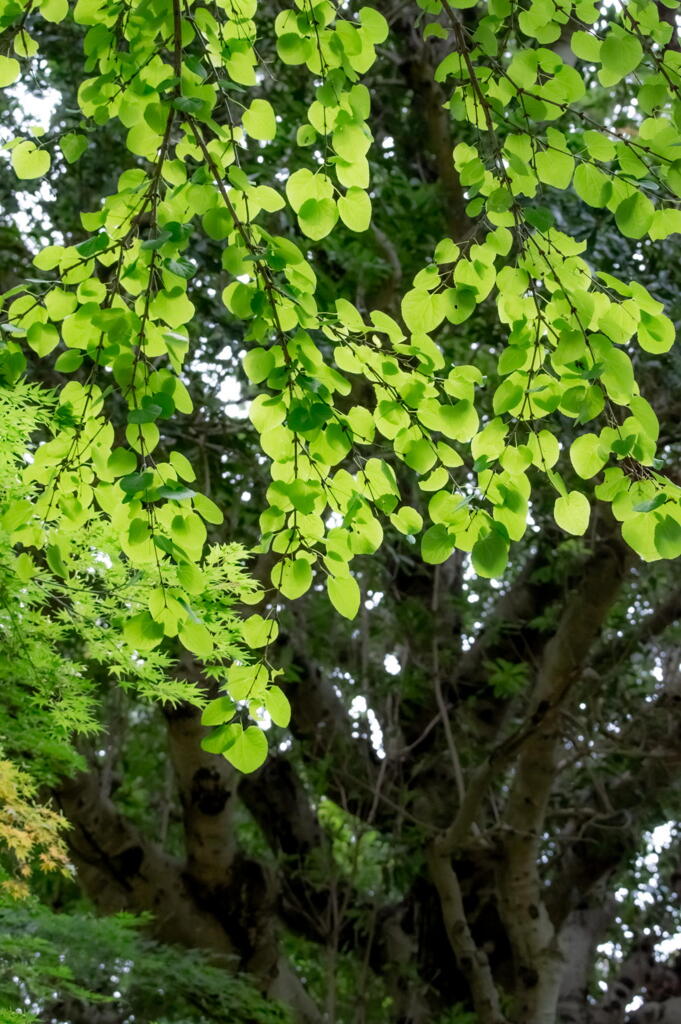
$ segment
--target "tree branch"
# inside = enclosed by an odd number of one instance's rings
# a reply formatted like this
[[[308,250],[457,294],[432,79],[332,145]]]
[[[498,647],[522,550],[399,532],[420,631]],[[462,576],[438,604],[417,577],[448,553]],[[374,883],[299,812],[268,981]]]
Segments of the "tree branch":
[[[568,601],[555,634],[546,646],[538,673],[532,701],[533,711],[548,706],[549,710],[520,752],[503,819],[508,836],[498,874],[499,909],[512,945],[521,1016],[525,1024],[540,1024],[554,1013],[559,991],[561,960],[554,929],[543,896],[539,856],[548,803],[557,771],[557,757],[561,741],[561,705],[580,674],[594,640],[600,630],[621,586],[627,560],[622,542],[610,541],[600,544],[586,568],[580,585]]]
[[[109,914],[125,910],[136,913],[146,911],[154,914],[153,933],[162,941],[204,948],[225,955],[234,954],[234,948],[223,928],[210,913],[197,907],[181,863],[144,836],[117,809],[107,794],[102,792],[99,773],[94,770],[64,781],[55,795],[62,810],[72,827],[67,836],[72,857],[84,889],[98,908]]]
[[[438,892],[443,919],[449,941],[459,967],[469,982],[474,1007],[480,1024],[509,1024],[501,1009],[499,996],[486,953],[476,945],[468,923],[458,878],[453,868],[447,845],[436,839],[427,848],[427,860],[431,876]]]

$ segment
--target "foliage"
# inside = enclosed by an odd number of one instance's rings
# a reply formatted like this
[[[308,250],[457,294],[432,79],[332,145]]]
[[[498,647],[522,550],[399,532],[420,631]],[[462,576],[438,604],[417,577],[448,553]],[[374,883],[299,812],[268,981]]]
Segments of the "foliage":
[[[232,1021],[245,1024],[255,1019],[264,1024],[286,1024],[287,1016],[283,1009],[267,1004],[246,980],[227,974],[219,965],[211,966],[199,954],[160,946],[139,933],[145,922],[130,915],[118,915],[103,921],[86,914],[54,915],[40,908],[27,905],[3,911],[0,917],[0,999],[8,1006],[38,1007],[47,1003],[51,1014],[60,1016],[76,1012],[78,1006],[109,1007],[113,1013],[127,1019],[155,1020],[158,1024],[176,1024]],[[70,952],[65,962],[64,948]]]
[[[44,807],[35,804],[33,780],[9,761],[0,760],[0,844],[10,852],[23,880],[30,876],[32,863],[38,861],[43,871],[66,870],[67,856],[61,833],[66,823],[60,815]],[[26,882],[20,883],[4,872],[6,876],[1,883],[3,892],[15,898],[29,894]]]
[[[87,238],[72,245],[48,245],[33,260],[42,276],[7,293],[4,375],[9,386],[24,372],[26,346],[42,360],[56,353],[55,370],[68,379],[58,391],[54,437],[38,446],[27,479],[38,488],[10,540],[43,551],[54,574],[66,578],[76,557],[73,538],[97,517],[109,523],[126,564],[156,580],[124,627],[127,641],[148,652],[172,636],[205,661],[225,659],[217,640],[225,621],[200,606],[208,582],[200,567],[208,523],[221,521],[222,511],[192,487],[195,471],[180,452],[161,452],[159,422],[193,408],[182,376],[194,308],[187,286],[201,287],[190,253],[197,228],[223,244],[222,265],[232,279],[222,294],[227,310],[249,324],[245,371],[252,383],[264,386],[249,412],[273,471],[261,524],[263,545],[277,554],[270,580],[286,599],[303,596],[320,570],[333,606],[350,619],[357,614],[361,592],[349,568],[355,556],[375,552],[383,540],[382,519],[409,537],[422,532],[421,514],[401,501],[392,461],[362,454],[376,439],[419,476],[432,523],[422,535],[422,558],[438,565],[458,549],[470,552],[477,574],[502,575],[512,543],[524,535],[534,479],[543,472],[555,490],[554,519],[570,535],[586,534],[591,505],[579,482],[605,471],[594,493],[612,505],[627,541],[648,561],[681,554],[680,497],[657,454],[658,419],[640,392],[626,346],[634,336],[642,352],[662,354],[672,346],[675,328],[643,285],[593,270],[583,256],[586,246],[557,227],[552,213],[534,201],[546,189],[573,189],[586,206],[609,209],[625,238],[665,238],[676,229],[676,53],[663,47],[673,31],[649,1],[630,5],[602,32],[596,6],[580,4],[570,44],[582,71],[549,48],[569,17],[562,9],[529,10],[518,20],[519,36],[539,45],[501,52],[512,7],[495,3],[471,34],[446,0],[426,5],[425,35],[448,39],[453,51],[436,67],[435,80],[452,86],[448,108],[485,138],[456,146],[453,160],[478,224],[462,245],[445,237],[401,299],[402,325],[381,309],[364,316],[347,298],[320,310],[312,264],[290,238],[270,233],[261,221],[289,204],[302,235],[319,242],[340,223],[360,234],[369,228],[370,94],[362,82],[389,30],[383,14],[366,6],[354,17],[328,3],[279,12],[274,24],[278,60],[307,70],[322,82],[296,135],[300,167],[287,169],[285,196],[267,180],[249,178],[240,166],[241,149],[265,150],[279,130],[274,108],[260,94],[245,102],[248,88],[259,94],[256,4],[208,8],[145,2],[125,5],[79,1],[72,18],[85,28],[86,77],[77,91],[82,121],[57,139],[17,136],[7,144],[17,178],[31,181],[49,172],[56,143],[68,164],[80,160],[101,127],[114,119],[127,129],[126,147],[137,159],[98,210],[81,214]],[[230,721],[240,699],[285,725],[290,712],[264,661],[218,671],[232,699],[210,711],[211,747],[248,772],[263,762],[267,747],[257,728]],[[444,323],[459,326],[495,288],[498,317],[510,333],[493,372],[485,376],[476,365],[452,365],[431,335]],[[5,86],[17,79],[21,59],[36,57],[41,24],[70,16],[66,3],[29,6],[7,2],[2,20],[10,53],[2,59]],[[601,85],[610,88],[636,74],[638,103],[646,115],[632,138],[591,119],[581,107],[596,64]],[[256,614],[244,624],[244,642],[256,651],[273,643],[277,628]],[[573,435],[567,463],[549,426],[557,414],[591,430]],[[354,376],[366,380],[374,404],[348,402]],[[493,418],[481,421],[474,391],[483,386],[491,397]],[[353,475],[343,464],[351,454],[360,468]]]
[[[133,686],[141,697],[173,702],[202,699],[198,687],[168,675],[168,656],[152,651],[140,629],[139,609],[150,601],[164,603],[155,586],[156,576],[135,567],[122,556],[117,535],[105,517],[90,509],[85,531],[78,516],[69,528],[62,525],[63,545],[50,542],[51,532],[41,527],[37,488],[32,478],[36,463],[30,437],[37,429],[52,439],[60,421],[52,399],[31,385],[18,384],[0,393],[0,415],[3,437],[0,507],[0,581],[2,600],[3,655],[0,670],[4,685],[3,740],[7,749],[31,755],[34,775],[42,783],[77,765],[70,743],[72,731],[90,732],[97,727],[94,714],[97,665],[105,666],[106,676],[125,689]],[[206,561],[201,594],[194,599],[201,615],[212,621],[221,638],[216,653],[233,656],[241,651],[234,616],[229,610],[235,593],[248,592],[240,565],[244,553],[236,547],[214,547]],[[28,551],[35,543],[41,557],[35,559]],[[53,442],[44,440],[42,452]]]
[[[149,907],[150,862],[187,890],[198,920],[211,915],[263,989],[276,976],[274,952],[284,921],[288,956],[328,1020],[549,1020],[526,992],[528,968],[558,1000],[548,879],[590,846],[600,882],[616,875],[634,894],[641,871],[631,869],[648,828],[681,812],[666,785],[676,764],[673,743],[654,715],[674,660],[674,570],[666,564],[681,554],[676,385],[681,59],[672,7],[638,0],[603,9],[591,2],[420,0],[405,17],[396,9],[299,0],[280,9],[263,0],[0,0],[0,85],[5,87],[8,126],[0,351],[0,716],[3,881],[34,867],[62,869],[61,817],[36,806],[53,795],[74,829],[68,843],[81,880],[93,901],[108,909]],[[61,991],[94,1010],[117,962],[126,957],[136,968],[128,975],[131,1012],[166,1020],[280,1019],[272,998],[267,1005],[202,955],[154,945],[136,928],[163,929],[162,914],[99,921],[78,914],[70,881],[33,874],[32,887],[64,912],[14,910],[5,948],[7,972],[30,975],[24,983],[39,1012],[47,1013],[55,970]],[[624,951],[634,926],[676,928],[665,881],[665,906],[643,920],[635,896],[602,933]],[[21,111],[20,90],[55,88],[61,98],[47,132]],[[71,800],[65,778],[102,778],[95,823]],[[248,419],[226,415],[219,390],[226,380],[249,398]],[[659,777],[636,754],[636,721],[664,765]],[[7,174],[36,205],[29,218],[6,184]],[[522,907],[518,879],[545,872]],[[636,792],[634,824],[614,779]],[[297,989],[286,997],[301,1020],[309,1010]],[[41,957],[16,966],[39,934]]]

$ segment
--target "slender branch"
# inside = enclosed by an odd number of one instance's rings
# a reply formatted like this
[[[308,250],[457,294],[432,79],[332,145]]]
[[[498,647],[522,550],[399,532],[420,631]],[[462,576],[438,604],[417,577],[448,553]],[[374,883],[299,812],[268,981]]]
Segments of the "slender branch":
[[[508,1024],[506,1016],[502,1012],[498,992],[486,953],[476,945],[467,920],[460,885],[447,848],[440,840],[434,840],[427,849],[427,860],[431,876],[438,892],[447,935],[458,965],[468,980],[479,1024]]]
[[[520,1011],[526,1024],[540,1024],[554,1014],[559,992],[561,963],[556,934],[545,903],[540,873],[540,848],[549,799],[558,771],[558,753],[562,738],[560,709],[562,702],[580,675],[592,644],[621,586],[626,562],[622,545],[612,542],[597,550],[579,586],[567,604],[556,631],[546,648],[538,674],[533,700],[535,710],[547,705],[549,709],[520,752],[503,819],[508,835],[498,873],[499,909],[513,947]]]

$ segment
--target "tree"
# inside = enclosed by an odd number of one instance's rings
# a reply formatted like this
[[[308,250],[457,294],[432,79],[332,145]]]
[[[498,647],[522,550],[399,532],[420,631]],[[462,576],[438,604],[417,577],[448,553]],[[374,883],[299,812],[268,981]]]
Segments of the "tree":
[[[2,478],[1,533],[3,888],[8,905],[0,954],[8,1019],[135,1020],[476,1021],[480,1024],[676,1020],[681,970],[660,958],[658,939],[678,932],[673,845],[642,902],[648,833],[677,818],[679,589],[674,561],[681,552],[674,324],[678,314],[680,56],[673,8],[643,1],[604,11],[591,4],[424,1],[404,7],[174,0],[2,1],[0,83],[7,88],[8,155],[0,398]],[[59,96],[46,134],[22,115],[22,98],[49,86]],[[226,380],[250,398],[248,422],[219,400]]]

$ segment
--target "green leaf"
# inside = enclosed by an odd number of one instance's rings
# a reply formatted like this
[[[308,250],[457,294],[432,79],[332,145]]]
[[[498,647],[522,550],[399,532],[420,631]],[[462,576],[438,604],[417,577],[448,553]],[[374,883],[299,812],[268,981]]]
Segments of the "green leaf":
[[[184,258],[175,259],[169,258],[164,261],[164,267],[173,274],[185,280],[191,279],[196,272],[196,267],[192,262]]]
[[[268,750],[267,739],[262,731],[256,726],[250,726],[243,731],[240,725],[232,725],[227,728],[234,730],[229,734],[228,743],[222,750],[223,756],[238,770],[246,774],[250,773],[258,769],[266,761]]]
[[[544,232],[548,231],[555,224],[555,219],[551,211],[544,207],[528,207],[523,211],[526,221],[539,231]]]
[[[110,241],[107,232],[100,232],[81,242],[76,245],[76,250],[81,257],[87,258],[101,251],[107,247]]]
[[[608,87],[615,84],[638,67],[643,57],[643,49],[636,36],[616,26],[610,32],[600,48],[599,58],[603,66],[599,74],[599,79],[602,85]]]
[[[478,575],[487,578],[493,578],[502,576],[507,565],[509,550],[509,542],[495,529],[489,531],[485,536],[477,540],[473,546],[471,554],[473,567]]]
[[[215,502],[198,492],[193,500],[193,505],[195,510],[205,521],[219,526],[224,520],[224,514]],[[172,454],[171,456],[171,464],[172,462]]]
[[[637,191],[619,204],[615,213],[616,224],[623,235],[627,237],[637,239],[642,237],[646,234],[652,223],[655,210],[651,201],[641,193]]]
[[[665,504],[669,499],[668,494],[664,493],[659,493],[652,498],[636,504],[632,507],[635,512],[648,512],[653,511]]]
[[[28,180],[44,176],[51,167],[51,157],[47,150],[37,148],[33,141],[23,141],[13,148],[11,152],[11,160],[15,173],[19,179]]]
[[[572,33],[570,44],[572,51],[579,59],[595,63],[600,61],[600,54],[602,43],[600,39],[595,35],[588,32],[580,30]]]
[[[444,525],[438,524],[427,529],[423,535],[421,545],[421,552],[423,560],[430,564],[439,564],[445,562],[451,555],[455,548],[455,544]]]
[[[15,58],[2,55],[0,58],[0,88],[4,88],[14,83],[19,76],[20,70],[19,62]]]
[[[351,620],[355,618],[359,609],[360,601],[360,589],[354,577],[350,576],[333,577],[329,576],[326,581],[326,585],[329,598],[335,609],[342,615]]]
[[[656,210],[654,215],[653,222],[648,232],[650,238],[654,240],[664,239],[675,233],[681,233],[681,210],[667,207],[667,208]]]
[[[577,438],[572,444],[570,450],[570,458],[573,466],[578,475],[584,479],[588,479],[596,475],[601,470],[608,460],[608,452],[604,449],[599,437],[591,433],[587,433]]]
[[[470,513],[470,499],[464,498],[458,494],[453,494],[446,491],[439,491],[433,495],[429,502],[428,509],[429,515],[433,523],[445,524],[457,529],[462,528]]]
[[[567,532],[579,537],[585,533],[589,523],[590,515],[590,508],[589,501],[583,493],[576,491],[572,491],[557,499],[554,505],[554,517],[558,525]]]
[[[175,109],[188,114],[197,114],[201,112],[204,106],[204,102],[199,97],[193,96],[179,96],[172,99],[172,105]]]
[[[559,189],[566,189],[571,182],[575,163],[574,158],[566,152],[553,148],[540,151],[536,157],[536,164],[539,181]]]
[[[496,389],[493,399],[493,407],[495,415],[500,415],[509,411],[522,402],[524,392],[522,387],[518,384],[510,380],[506,380]]]
[[[582,163],[575,169],[573,184],[577,194],[587,205],[597,208],[602,208],[606,206],[612,193],[612,183],[610,178],[602,171],[590,163]]]
[[[119,481],[119,487],[129,495],[141,494],[148,490],[153,482],[153,473],[149,470],[136,473],[132,473],[125,476]]]
[[[214,647],[214,642],[208,630],[204,624],[192,620],[188,620],[180,626],[178,633],[179,638],[183,644],[188,650],[202,658],[208,657],[212,654]]]
[[[441,295],[432,293],[424,289],[417,288],[408,292],[402,301],[401,308],[402,316],[407,327],[414,332],[430,333],[441,323],[445,315],[445,305]]]
[[[246,374],[251,382],[255,383],[259,383],[266,379],[274,367],[275,362],[273,354],[270,349],[259,348],[248,351],[244,358],[243,363]]]
[[[228,671],[228,688],[230,696],[237,701],[259,701],[264,695],[268,677],[268,672],[264,664],[261,662],[253,665],[232,665]]]
[[[658,513],[654,536],[654,540],[655,546],[661,557],[667,559],[674,559],[681,555],[681,524],[675,519],[668,515],[663,516]]]
[[[265,708],[275,725],[285,729],[289,724],[291,717],[291,706],[286,696],[280,687],[273,685],[268,688],[265,695],[264,704]]]
[[[34,508],[31,502],[26,499],[20,499],[11,503],[1,516],[0,520],[3,528],[9,532],[13,531],[28,520],[33,512]],[[66,576],[65,571],[58,574]]]
[[[253,614],[242,623],[242,630],[244,641],[250,648],[255,649],[266,646],[275,640],[278,634],[278,625],[276,621],[271,619],[264,619],[260,614]]]
[[[298,221],[303,232],[310,238],[314,240],[319,240],[327,236],[333,229],[338,219],[338,208],[333,199],[320,199],[310,198],[303,203],[298,212]]]
[[[88,141],[86,136],[78,133],[68,133],[61,138],[60,146],[65,158],[68,163],[74,163],[83,155],[88,145]]]
[[[460,253],[459,247],[449,238],[445,238],[440,241],[435,248],[434,257],[435,261],[440,264],[452,263],[456,261]]]
[[[130,410],[128,416],[128,422],[132,424],[141,424],[155,422],[162,414],[163,410],[158,404],[150,403],[140,408]]]
[[[159,645],[164,635],[164,628],[162,623],[158,622],[145,610],[126,621],[123,631],[126,640],[133,649],[140,651],[148,651]]]
[[[83,362],[83,353],[74,350],[70,350],[61,354],[57,359],[55,363],[55,368],[58,372],[67,373],[73,372],[81,366]]]
[[[384,16],[374,8],[368,7],[361,7],[358,13],[362,27],[366,34],[368,39],[375,45],[385,42],[388,37],[389,31],[388,23]]]
[[[177,481],[169,481],[159,487],[156,493],[158,498],[164,498],[177,501],[187,500],[196,496],[196,491]]]
[[[317,137],[317,131],[312,125],[306,124],[298,126],[296,137],[296,144],[302,147],[312,145],[315,141]]]
[[[68,572],[62,558],[61,550],[57,544],[49,544],[46,549],[46,560],[52,572],[64,579],[68,578]]]
[[[243,125],[248,135],[257,140],[270,141],[276,137],[276,122],[274,110],[269,102],[263,99],[255,99],[248,110],[244,111],[242,118]]]
[[[224,724],[216,728],[209,734],[201,738],[200,746],[206,752],[218,755],[234,742],[235,732],[242,729],[241,725],[236,723],[232,725]]]
[[[178,565],[177,570],[178,581],[181,585],[188,593],[193,595],[201,593],[205,587],[205,579],[200,569],[196,566],[189,563]]]
[[[272,582],[283,595],[291,600],[295,600],[304,594],[312,584],[312,568],[310,562],[302,556],[297,558],[285,558],[272,569],[271,576]]]
[[[51,324],[38,323],[33,324],[29,329],[27,333],[27,340],[29,345],[39,356],[43,357],[49,354],[59,343],[59,335],[56,328]]]
[[[464,442],[470,441],[477,431],[479,426],[479,416],[472,402],[467,399],[462,399],[453,405],[446,405],[440,408],[438,428],[447,438]]]
[[[437,458],[433,442],[426,438],[422,438],[410,442],[405,452],[404,459],[407,465],[420,474],[427,473],[435,463]]]
[[[278,38],[276,46],[278,55],[284,64],[295,65],[304,63],[313,52],[313,43],[311,39],[304,38],[296,33],[285,33]]]
[[[583,138],[588,150],[590,156],[594,159],[605,162],[611,162],[615,157],[617,152],[616,147],[612,139],[598,130],[590,130],[583,133]]]
[[[26,552],[22,552],[16,559],[14,565],[14,570],[18,579],[23,583],[27,582],[35,576],[37,571],[35,564],[31,558]]]
[[[311,198],[320,199],[332,199],[334,192],[333,185],[329,178],[322,172],[314,174],[306,168],[301,168],[289,176],[286,185],[286,195],[293,209],[298,212],[306,201]]]
[[[368,194],[364,189],[353,187],[348,189],[345,195],[338,199],[338,211],[341,219],[346,226],[352,230],[359,233],[366,231],[370,225],[372,212],[371,201]]]
[[[196,474],[189,460],[181,453],[177,451],[172,451],[169,456],[170,463],[181,478],[190,482],[196,479]]]
[[[40,12],[47,22],[51,22],[55,24],[63,21],[69,12],[69,4],[68,0],[43,0],[40,6]]]
[[[662,315],[651,314],[641,309],[641,318],[637,333],[637,339],[640,346],[644,351],[656,354],[662,354],[670,350],[674,343],[676,334],[674,325],[670,319]]]
[[[390,515],[390,521],[400,533],[407,535],[415,535],[421,531],[423,524],[423,520],[419,512],[409,506],[403,506],[395,512]]]
[[[137,465],[137,457],[133,451],[120,447],[116,447],[111,453],[107,462],[107,469],[116,476],[123,476],[127,477],[131,480]],[[134,489],[129,493],[134,493]],[[132,486],[129,482],[128,486]]]
[[[161,231],[158,235],[148,238],[141,242],[140,247],[143,251],[156,250],[160,248],[172,238],[171,234],[167,231]]]
[[[229,722],[236,712],[236,705],[228,696],[220,696],[209,703],[204,709],[201,716],[201,724],[205,726],[211,726],[220,725]]]

